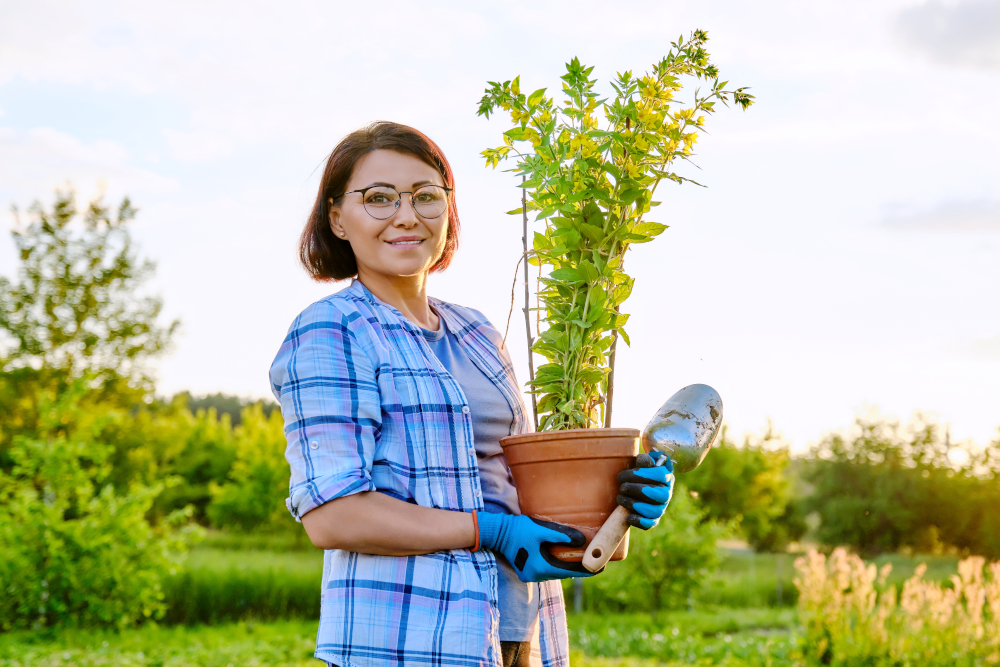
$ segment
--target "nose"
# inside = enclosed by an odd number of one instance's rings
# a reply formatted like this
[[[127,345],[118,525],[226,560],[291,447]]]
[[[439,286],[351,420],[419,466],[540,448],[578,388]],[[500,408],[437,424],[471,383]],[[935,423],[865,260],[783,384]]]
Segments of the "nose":
[[[397,204],[398,208],[392,218],[394,226],[409,228],[415,225],[419,222],[418,217],[412,202],[412,194],[400,194],[400,198]]]

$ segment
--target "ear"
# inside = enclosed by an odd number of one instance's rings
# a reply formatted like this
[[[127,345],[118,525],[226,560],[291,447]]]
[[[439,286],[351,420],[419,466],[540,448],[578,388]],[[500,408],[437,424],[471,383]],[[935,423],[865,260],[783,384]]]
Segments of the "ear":
[[[333,205],[333,200],[332,198],[328,200],[329,219],[330,227],[336,237],[343,240],[346,240],[346,232],[341,222],[341,212],[340,208]]]

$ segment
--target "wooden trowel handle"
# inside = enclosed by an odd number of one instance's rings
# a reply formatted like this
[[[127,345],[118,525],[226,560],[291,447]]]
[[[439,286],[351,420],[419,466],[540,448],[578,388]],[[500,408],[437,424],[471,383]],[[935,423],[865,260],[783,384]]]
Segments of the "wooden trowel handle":
[[[625,508],[619,505],[604,523],[592,541],[586,548],[582,563],[589,572],[596,572],[606,565],[621,542],[629,528],[627,521],[629,513]]]

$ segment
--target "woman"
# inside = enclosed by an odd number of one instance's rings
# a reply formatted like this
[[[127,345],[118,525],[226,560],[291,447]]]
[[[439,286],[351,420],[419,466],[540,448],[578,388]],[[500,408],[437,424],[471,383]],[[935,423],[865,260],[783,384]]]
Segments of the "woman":
[[[583,545],[583,535],[570,527],[535,521],[520,514],[513,482],[497,441],[503,436],[528,430],[519,388],[499,334],[480,312],[434,299],[425,292],[429,272],[446,269],[458,244],[459,225],[451,167],[438,147],[418,130],[382,121],[348,135],[331,153],[300,247],[301,261],[317,280],[356,278],[347,288],[311,305],[296,318],[271,368],[270,379],[285,420],[291,476],[289,507],[316,546],[325,550],[321,612],[316,657],[338,666],[419,664],[452,665],[526,665],[533,646],[546,665],[568,665],[566,626],[559,578],[590,575],[579,565],[554,560],[546,544]],[[655,523],[666,503],[639,494],[635,518]],[[660,495],[670,487],[653,479]]]

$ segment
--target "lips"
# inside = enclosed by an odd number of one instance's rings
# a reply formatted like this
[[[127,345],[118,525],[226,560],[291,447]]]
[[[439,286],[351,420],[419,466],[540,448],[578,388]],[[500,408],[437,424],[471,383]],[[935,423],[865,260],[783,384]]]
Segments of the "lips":
[[[405,236],[387,241],[390,245],[404,246],[420,244],[424,239],[422,237],[414,236]]]

